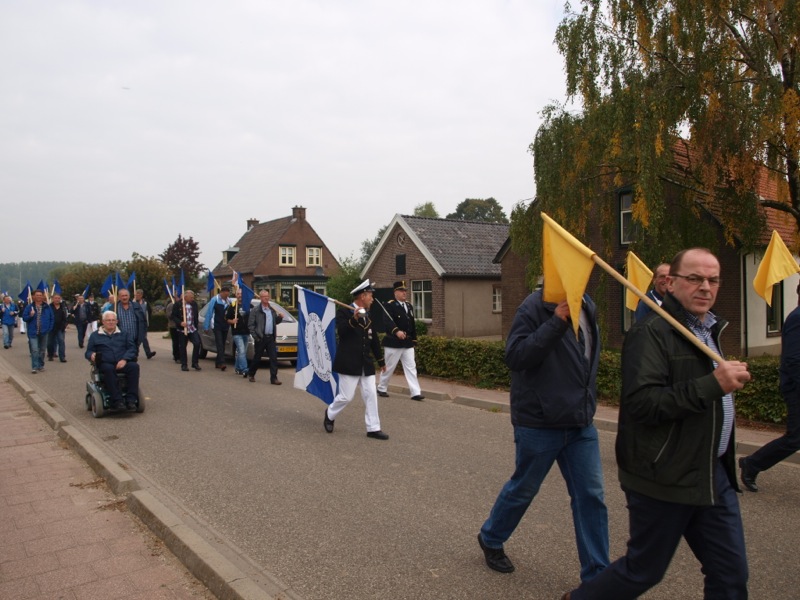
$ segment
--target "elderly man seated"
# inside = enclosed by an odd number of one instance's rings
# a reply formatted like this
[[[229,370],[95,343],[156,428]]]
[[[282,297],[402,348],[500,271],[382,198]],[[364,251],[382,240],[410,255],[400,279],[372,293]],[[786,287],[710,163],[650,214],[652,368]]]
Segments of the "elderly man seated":
[[[103,377],[104,385],[110,396],[111,408],[117,410],[133,410],[137,408],[138,398],[139,364],[135,361],[137,354],[137,346],[130,334],[121,331],[117,326],[117,314],[112,311],[105,311],[102,316],[102,327],[91,334],[85,354],[86,358],[96,364]],[[124,373],[127,377],[127,392],[126,397],[127,407],[123,399],[117,377],[118,372]]]

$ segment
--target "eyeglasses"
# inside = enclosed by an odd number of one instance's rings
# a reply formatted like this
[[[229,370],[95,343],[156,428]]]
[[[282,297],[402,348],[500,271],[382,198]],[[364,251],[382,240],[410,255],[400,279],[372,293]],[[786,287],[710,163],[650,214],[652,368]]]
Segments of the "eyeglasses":
[[[717,276],[713,277],[704,277],[697,275],[693,274],[688,276],[676,274],[672,274],[671,277],[677,277],[685,279],[689,284],[693,286],[697,286],[701,285],[704,281],[708,281],[709,286],[713,288],[721,286],[721,278]]]

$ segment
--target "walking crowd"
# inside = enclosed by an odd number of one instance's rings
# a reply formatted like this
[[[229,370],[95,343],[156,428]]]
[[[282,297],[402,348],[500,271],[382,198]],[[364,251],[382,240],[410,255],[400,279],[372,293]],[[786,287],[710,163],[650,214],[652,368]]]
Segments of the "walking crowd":
[[[746,362],[722,359],[721,336],[728,322],[712,312],[722,281],[719,259],[706,248],[690,248],[657,267],[649,297],[661,310],[636,310],[636,322],[625,336],[621,366],[622,386],[615,457],[629,515],[628,551],[614,562],[609,555],[609,531],[598,433],[594,425],[601,337],[594,302],[585,293],[579,314],[574,314],[567,302],[548,303],[541,288],[528,296],[517,309],[506,343],[505,360],[511,372],[510,409],[516,449],[513,474],[503,486],[476,537],[488,568],[510,574],[516,567],[503,549],[531,505],[553,465],[557,464],[568,491],[580,567],[578,586],[563,595],[562,600],[636,599],[661,581],[682,538],[702,566],[705,599],[747,599],[748,564],[739,499],[739,480],[752,492],[758,491],[755,476],[800,449],[800,307],[789,315],[782,333],[781,388],[789,410],[786,435],[753,455],[739,459],[737,476],[734,394],[751,380]],[[352,304],[340,304],[335,320],[338,343],[332,366],[339,379],[337,395],[323,413],[323,429],[333,434],[336,418],[361,388],[368,438],[389,440],[381,426],[377,398],[387,396],[388,378],[400,363],[413,400],[424,400],[417,377],[414,349],[417,341],[414,315],[404,281],[394,282],[394,299],[374,310],[374,289],[368,279],[352,290]],[[63,337],[68,318],[73,317],[82,349],[87,331],[92,331],[85,356],[110,374],[123,370],[131,381],[138,382],[137,356],[142,345],[148,360],[154,356],[146,339],[151,310],[138,290],[133,301],[123,288],[102,313],[92,297],[78,296],[69,310],[57,293],[48,304],[41,289],[33,292],[29,303],[19,306],[6,295],[2,307],[4,348],[12,348],[14,327],[21,320],[28,337],[33,374],[44,370],[44,358],[66,362]],[[166,307],[173,359],[183,371],[200,370],[201,328],[214,336],[216,370],[226,371],[226,343],[230,333],[234,349],[234,372],[254,383],[263,356],[269,357],[270,383],[279,386],[275,337],[282,317],[272,305],[269,291],[263,289],[252,303],[242,301],[242,289],[223,286],[209,301],[203,320],[192,290],[174,297]],[[117,398],[117,409],[132,409]],[[689,331],[680,333],[673,320]],[[253,355],[246,358],[251,338]]]

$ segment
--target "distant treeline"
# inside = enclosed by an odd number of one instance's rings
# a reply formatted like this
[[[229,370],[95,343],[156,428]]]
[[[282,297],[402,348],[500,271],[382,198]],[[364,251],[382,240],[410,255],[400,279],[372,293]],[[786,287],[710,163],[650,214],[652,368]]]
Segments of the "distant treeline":
[[[40,280],[45,280],[52,287],[53,278],[74,268],[85,264],[60,261],[39,261],[35,262],[0,263],[0,291],[7,292],[16,297],[28,280],[35,287]]]

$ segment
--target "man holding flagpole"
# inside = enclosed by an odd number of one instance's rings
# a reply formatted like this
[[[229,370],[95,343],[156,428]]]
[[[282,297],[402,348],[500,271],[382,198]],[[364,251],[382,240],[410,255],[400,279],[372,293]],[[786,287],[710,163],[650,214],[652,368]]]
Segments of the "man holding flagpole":
[[[637,598],[661,581],[682,537],[702,565],[705,598],[747,599],[748,570],[735,467],[734,410],[733,393],[751,379],[745,362],[716,360],[703,353],[659,313],[635,324],[626,336],[622,352],[622,385],[616,453],[621,487],[626,495],[630,526],[627,554],[572,592],[565,594],[562,600],[623,600]],[[678,253],[670,265],[667,291],[661,309],[690,331],[705,346],[721,357],[720,335],[728,323],[711,312],[721,285],[719,260],[707,249],[693,248]]]
[[[505,361],[511,371],[510,407],[516,448],[515,472],[503,487],[478,535],[478,542],[491,569],[504,573],[511,573],[515,568],[503,548],[539,491],[541,485],[554,463],[558,465],[572,500],[571,505],[582,581],[595,577],[608,563],[608,521],[597,431],[593,424],[597,398],[596,381],[600,351],[600,338],[594,302],[584,293],[578,314],[573,314],[566,299],[556,303],[545,301],[543,290],[537,290],[527,297],[517,310],[506,342]]]
[[[333,369],[338,375],[338,392],[330,406],[326,408],[323,424],[326,431],[331,434],[334,429],[334,422],[339,413],[353,400],[357,386],[361,385],[361,393],[365,406],[365,418],[367,437],[380,440],[388,440],[389,436],[381,430],[378,408],[377,392],[374,361],[377,360],[382,373],[386,369],[381,346],[369,314],[369,310],[373,302],[374,289],[367,279],[351,291],[353,302],[352,307],[342,307],[337,311],[336,326],[339,342],[333,362]]]

